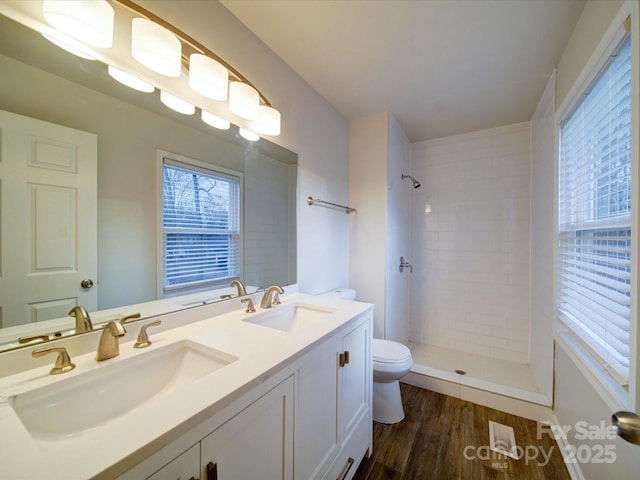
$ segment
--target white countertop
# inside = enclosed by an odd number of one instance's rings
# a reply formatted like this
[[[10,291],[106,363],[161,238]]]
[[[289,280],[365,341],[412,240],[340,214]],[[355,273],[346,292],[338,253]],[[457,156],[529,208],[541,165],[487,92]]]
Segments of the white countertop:
[[[145,456],[153,453],[148,446],[152,441],[166,444],[185,433],[186,426],[207,419],[254,387],[259,385],[293,359],[298,357],[337,329],[374,307],[370,304],[298,294],[283,298],[282,306],[291,303],[303,303],[338,308],[321,320],[300,330],[286,332],[242,321],[254,314],[248,314],[242,309],[155,334],[152,327],[148,331],[153,344],[146,349],[133,349],[133,341],[121,342],[119,357],[96,363],[94,351],[71,359],[77,366],[73,371],[59,375],[48,375],[56,356],[51,356],[49,365],[0,378],[0,478],[41,478],[56,479],[89,478],[99,474],[121,462],[132,463],[132,453]],[[237,357],[237,360],[195,381],[178,391],[150,400],[140,407],[113,419],[94,429],[64,438],[49,438],[34,436],[26,429],[11,405],[12,396],[122,361],[186,339]],[[136,331],[143,322],[126,326]],[[114,393],[113,402],[118,403],[118,394]]]

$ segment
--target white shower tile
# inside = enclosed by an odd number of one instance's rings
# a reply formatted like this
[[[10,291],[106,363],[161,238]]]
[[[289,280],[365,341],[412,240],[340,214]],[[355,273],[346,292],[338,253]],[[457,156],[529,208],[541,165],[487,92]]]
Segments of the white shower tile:
[[[423,210],[423,203],[430,203],[432,212],[426,215],[421,211],[413,214],[412,243],[419,252],[418,270],[422,272],[419,285],[413,285],[410,295],[419,297],[413,310],[425,327],[422,331],[427,343],[450,344],[453,327],[457,336],[454,347],[460,351],[467,351],[490,356],[492,352],[502,352],[503,357],[523,359],[528,353],[528,340],[530,223],[530,123],[524,123],[414,144],[412,155],[412,171],[419,172],[424,180],[416,210]]]

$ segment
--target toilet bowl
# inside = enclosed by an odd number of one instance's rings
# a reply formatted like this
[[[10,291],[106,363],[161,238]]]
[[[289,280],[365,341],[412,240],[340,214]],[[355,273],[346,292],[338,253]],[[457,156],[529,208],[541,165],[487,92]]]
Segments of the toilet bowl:
[[[375,422],[390,424],[400,422],[405,416],[402,404],[399,380],[408,373],[413,364],[411,353],[408,347],[394,341],[379,339],[373,339],[372,349],[373,365],[373,418]],[[338,288],[321,295],[325,297],[344,300],[355,300],[355,290],[346,288]]]
[[[413,364],[411,353],[408,347],[397,342],[380,339],[373,339],[372,351],[373,357],[373,418],[375,422],[390,424],[399,422],[405,417],[400,391],[399,380],[408,373]]]

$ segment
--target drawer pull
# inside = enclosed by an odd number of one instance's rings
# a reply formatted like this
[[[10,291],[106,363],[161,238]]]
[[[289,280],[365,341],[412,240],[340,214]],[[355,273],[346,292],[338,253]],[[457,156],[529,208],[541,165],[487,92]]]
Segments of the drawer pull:
[[[349,363],[350,359],[349,355],[349,351],[345,351],[344,353],[345,361],[345,365]]]
[[[337,480],[344,480],[347,476],[349,472],[355,461],[353,457],[349,457],[345,469],[342,474]]]
[[[209,462],[207,465],[207,480],[216,480],[218,479],[217,468],[217,463]]]

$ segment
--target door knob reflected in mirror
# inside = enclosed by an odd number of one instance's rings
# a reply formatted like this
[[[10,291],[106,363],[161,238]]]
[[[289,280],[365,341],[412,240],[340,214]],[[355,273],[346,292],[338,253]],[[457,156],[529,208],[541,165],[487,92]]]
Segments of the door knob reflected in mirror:
[[[85,279],[80,282],[82,288],[88,289],[92,288],[94,284],[92,280],[90,279]]]

